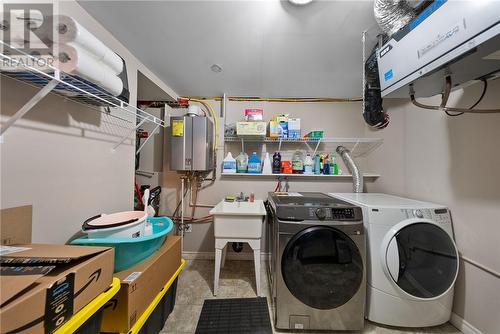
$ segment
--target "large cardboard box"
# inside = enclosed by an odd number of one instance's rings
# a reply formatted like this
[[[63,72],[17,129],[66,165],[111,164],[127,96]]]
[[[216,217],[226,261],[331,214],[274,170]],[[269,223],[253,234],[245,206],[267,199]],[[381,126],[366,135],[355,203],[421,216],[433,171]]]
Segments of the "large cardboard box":
[[[13,246],[1,246],[0,307],[1,332],[32,333],[51,333],[98,295],[109,287],[112,281],[114,262],[114,252],[113,248],[36,244],[25,244]]]
[[[32,206],[30,205],[10,208],[0,210],[0,244],[4,245],[17,244],[24,244],[31,243],[32,231]]]
[[[265,136],[267,131],[267,123],[265,122],[258,121],[252,122],[248,122],[240,121],[242,122],[237,122],[237,126],[236,131],[238,136]]]
[[[110,302],[110,306],[105,309],[101,327],[101,332],[126,333],[131,328],[171,277],[179,267],[181,263],[181,246],[180,237],[176,236],[168,236],[163,246],[148,259],[124,271],[114,274],[122,281],[121,286],[119,291]]]

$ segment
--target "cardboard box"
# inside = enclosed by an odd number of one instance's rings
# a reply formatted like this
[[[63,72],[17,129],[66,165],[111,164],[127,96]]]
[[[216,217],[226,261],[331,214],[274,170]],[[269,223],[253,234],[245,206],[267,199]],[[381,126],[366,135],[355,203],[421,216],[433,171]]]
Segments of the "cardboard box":
[[[0,312],[1,332],[44,333],[51,333],[102,292],[108,288],[112,281],[114,258],[114,248],[77,246],[32,244],[11,246],[1,246],[1,272],[0,281],[1,297],[0,301],[1,305]]]
[[[281,127],[277,121],[273,120],[272,119],[269,123],[269,137],[272,138],[279,138],[282,133],[282,131]]]
[[[31,243],[32,233],[32,206],[30,205],[5,209],[0,210],[0,244],[4,245],[19,244],[24,244]]]
[[[237,135],[240,136],[265,136],[267,131],[267,124],[266,122],[262,122],[256,121],[258,122],[237,122]]]
[[[301,137],[301,129],[300,118],[289,118],[288,121],[288,138],[292,138],[296,139]]]
[[[245,120],[248,121],[262,121],[263,119],[263,109],[257,109],[259,108],[252,109],[248,108],[250,109],[245,109]]]
[[[275,115],[273,118],[273,120],[277,121],[279,125],[282,129],[282,132],[280,138],[288,138],[288,125],[289,115],[287,114],[282,114],[280,115]]]
[[[115,295],[111,301],[112,306],[105,309],[103,316],[101,328],[101,332],[126,333],[131,328],[168,281],[179,267],[181,263],[181,246],[180,237],[169,235],[162,247],[149,258],[141,263],[126,270],[115,274],[122,282],[119,292]]]

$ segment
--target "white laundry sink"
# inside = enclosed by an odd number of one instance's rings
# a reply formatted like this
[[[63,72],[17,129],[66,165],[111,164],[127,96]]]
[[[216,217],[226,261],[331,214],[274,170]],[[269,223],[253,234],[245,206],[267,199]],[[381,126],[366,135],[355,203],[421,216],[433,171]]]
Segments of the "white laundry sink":
[[[214,234],[215,238],[230,238],[253,239],[261,238],[262,234],[262,229],[263,217],[267,214],[262,200],[256,200],[253,202],[227,202],[223,200],[216,205],[217,206],[210,211],[210,214],[214,215]]]

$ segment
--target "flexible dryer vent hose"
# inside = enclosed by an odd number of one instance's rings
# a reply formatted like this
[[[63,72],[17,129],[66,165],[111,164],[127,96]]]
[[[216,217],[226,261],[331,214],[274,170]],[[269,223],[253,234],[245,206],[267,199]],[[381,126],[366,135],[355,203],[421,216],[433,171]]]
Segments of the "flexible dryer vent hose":
[[[353,193],[363,193],[363,177],[358,167],[354,161],[351,155],[349,150],[343,146],[338,146],[336,150],[337,152],[342,158],[345,164],[349,171],[352,175],[353,181]]]

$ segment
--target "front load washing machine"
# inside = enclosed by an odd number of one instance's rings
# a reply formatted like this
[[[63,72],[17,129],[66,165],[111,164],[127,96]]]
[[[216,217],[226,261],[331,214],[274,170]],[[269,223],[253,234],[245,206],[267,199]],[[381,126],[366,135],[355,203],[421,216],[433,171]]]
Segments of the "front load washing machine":
[[[419,327],[439,325],[450,320],[453,298],[453,289],[458,273],[459,259],[456,245],[453,238],[452,223],[449,210],[443,206],[384,194],[366,193],[353,194],[335,193],[331,196],[362,207],[367,237],[367,318],[375,322],[388,325],[407,327]]]
[[[324,330],[358,330],[364,327],[364,309],[366,289],[365,270],[365,241],[361,208],[333,198],[321,193],[270,193],[266,207],[268,212],[267,221],[270,256],[268,269],[276,328],[285,329]]]

